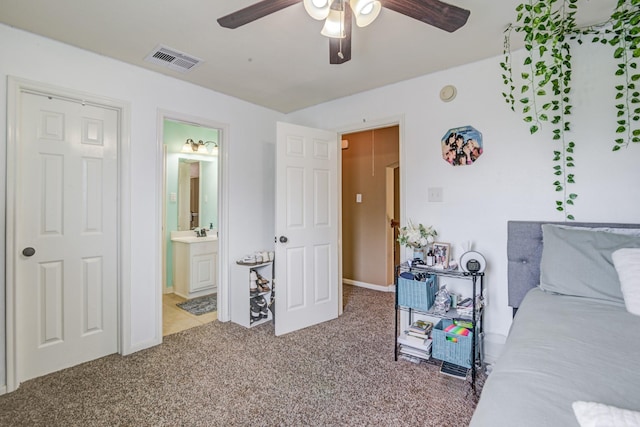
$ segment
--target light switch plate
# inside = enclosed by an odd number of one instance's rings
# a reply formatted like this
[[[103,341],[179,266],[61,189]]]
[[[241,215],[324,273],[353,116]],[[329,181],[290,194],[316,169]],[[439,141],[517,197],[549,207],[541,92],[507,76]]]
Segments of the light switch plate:
[[[431,187],[433,188],[428,188],[428,202],[442,202],[443,200],[443,191],[442,187]]]

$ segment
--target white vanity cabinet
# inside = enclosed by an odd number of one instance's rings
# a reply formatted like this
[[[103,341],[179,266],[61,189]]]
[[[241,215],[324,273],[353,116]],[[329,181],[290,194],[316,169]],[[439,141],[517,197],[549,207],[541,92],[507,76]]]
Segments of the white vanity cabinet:
[[[189,299],[217,292],[217,285],[216,281],[217,273],[218,243],[216,237],[205,237],[201,238],[191,237],[178,237],[172,238],[173,246],[173,281],[174,293],[185,298]]]

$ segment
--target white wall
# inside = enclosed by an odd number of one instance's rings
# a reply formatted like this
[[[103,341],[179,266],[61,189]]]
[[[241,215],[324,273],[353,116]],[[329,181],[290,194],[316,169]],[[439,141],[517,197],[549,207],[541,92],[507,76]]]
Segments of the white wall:
[[[275,122],[283,116],[279,113],[155,73],[9,27],[0,24],[0,96],[0,138],[6,148],[6,80],[8,75],[129,102],[131,107],[131,233],[131,347],[136,350],[157,343],[162,331],[157,328],[156,299],[161,280],[159,263],[160,203],[157,179],[161,170],[160,144],[157,139],[157,121],[159,109],[207,119],[228,125],[229,171],[229,234],[234,237],[229,241],[229,260],[234,260],[248,252],[273,245],[274,225],[273,201],[274,197]],[[5,267],[3,262],[0,266],[0,385],[5,384],[5,317],[4,288]],[[5,223],[6,149],[0,151],[0,225]],[[0,226],[0,241],[5,242],[5,228]],[[0,248],[0,258],[5,260],[5,248],[3,244]]]
[[[552,157],[555,146],[550,137],[550,130],[531,136],[520,115],[510,111],[500,95],[503,90],[498,57],[366,92],[289,114],[286,120],[300,124],[341,131],[365,128],[372,122],[383,122],[388,118],[401,117],[401,188],[403,218],[436,226],[440,241],[454,243],[454,257],[461,256],[463,241],[472,240],[476,249],[487,257],[488,308],[485,325],[491,342],[507,335],[511,320],[511,310],[507,305],[506,224],[508,220],[564,220],[564,216],[556,211]],[[573,134],[576,145],[576,183],[571,190],[579,195],[573,214],[579,221],[640,222],[640,143],[619,153],[612,153],[615,124],[613,62],[609,48],[587,44],[574,50]],[[452,167],[440,157],[440,140],[448,129],[470,124],[483,133],[484,153],[473,165]],[[445,84],[454,84],[458,90],[457,98],[449,103],[440,102],[439,91]],[[427,203],[426,192],[427,187],[443,187],[443,203]],[[445,280],[451,287],[458,288],[463,284]]]

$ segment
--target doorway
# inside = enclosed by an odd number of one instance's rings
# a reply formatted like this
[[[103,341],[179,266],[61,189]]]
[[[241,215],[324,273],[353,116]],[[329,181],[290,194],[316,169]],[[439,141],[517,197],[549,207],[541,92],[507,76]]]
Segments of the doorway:
[[[399,222],[400,212],[400,145],[399,124],[372,129],[342,134],[342,202],[343,282],[349,284],[385,291],[393,290],[395,247],[393,226]]]
[[[222,320],[221,313],[225,312],[226,270],[222,261],[226,257],[225,230],[224,148],[225,126],[202,119],[189,117],[174,113],[161,113],[159,131],[163,155],[162,200],[162,231],[161,235],[162,259],[162,314],[161,318],[163,336],[208,323],[217,319]],[[212,301],[218,307],[202,314],[187,307],[180,308],[181,303],[202,301],[210,306]],[[194,242],[197,246],[183,241],[196,236],[196,230],[207,238]],[[205,244],[207,254],[201,253]]]

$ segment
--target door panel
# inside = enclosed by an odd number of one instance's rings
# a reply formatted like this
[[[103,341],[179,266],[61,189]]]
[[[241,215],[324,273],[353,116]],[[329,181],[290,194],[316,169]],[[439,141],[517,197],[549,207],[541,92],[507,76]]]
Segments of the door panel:
[[[337,317],[339,309],[338,232],[338,214],[337,157],[339,140],[336,133],[278,122],[276,205],[276,235],[287,237],[286,242],[277,241],[276,248],[275,276],[277,285],[276,300],[276,317],[275,332],[279,335],[332,319]]]
[[[19,255],[16,262],[16,280],[17,372],[19,382],[113,353],[117,351],[117,161],[118,115],[116,110],[28,93],[21,93],[19,141],[17,155],[16,237],[17,249],[33,247],[36,253],[31,257]]]

